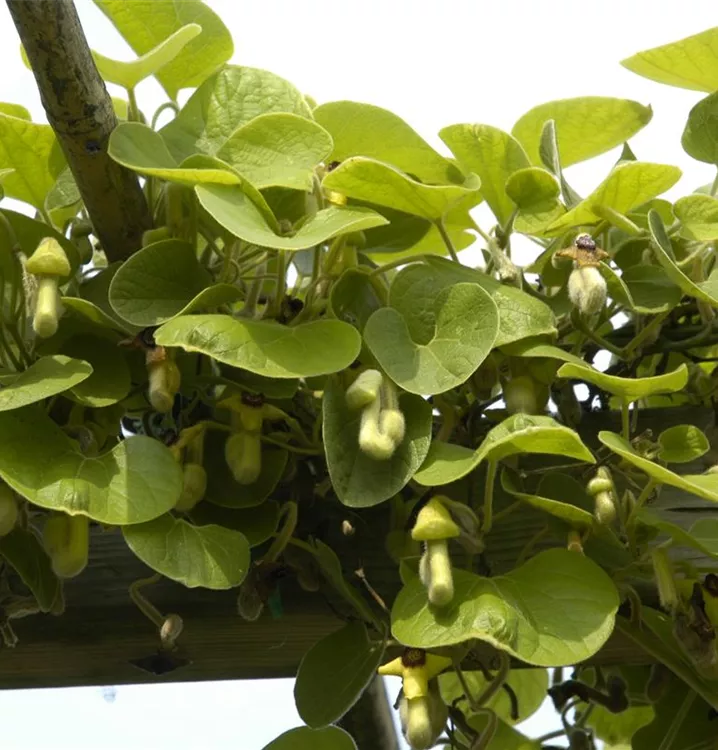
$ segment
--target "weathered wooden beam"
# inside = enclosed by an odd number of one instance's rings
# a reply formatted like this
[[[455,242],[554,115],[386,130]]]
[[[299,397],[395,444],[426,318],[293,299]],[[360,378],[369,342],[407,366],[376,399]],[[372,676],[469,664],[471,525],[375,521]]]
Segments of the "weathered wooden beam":
[[[159,642],[154,626],[140,614],[129,599],[128,584],[149,574],[147,568],[129,552],[119,531],[93,533],[90,564],[83,574],[66,585],[67,612],[61,616],[42,615],[12,622],[20,640],[18,647],[0,652],[0,688],[117,684],[138,682],[237,679],[293,676],[304,653],[312,644],[342,625],[340,601],[298,591],[289,583],[282,581],[283,616],[276,620],[267,612],[255,623],[244,622],[236,612],[236,591],[215,592],[186,588],[168,581],[144,590],[148,598],[164,613],[177,612],[186,621],[179,656],[192,662],[161,677],[141,671],[132,661],[157,653]],[[388,513],[384,505],[361,512],[368,525],[357,523],[355,536],[348,540],[339,533],[324,538],[342,558],[346,577],[365,593],[353,571],[362,565],[372,586],[390,602],[400,587],[396,566],[384,550],[384,534],[388,527]],[[513,567],[519,553],[545,523],[543,515],[528,507],[500,519],[487,539],[487,554],[493,574],[499,574]],[[703,513],[716,510],[714,505],[666,486],[654,507],[685,527]],[[672,424],[692,423],[705,429],[713,420],[711,411],[677,409],[646,413],[641,419],[640,428],[664,429]],[[591,663],[610,664],[647,664],[652,660],[621,635],[616,633]],[[618,429],[620,419],[616,414],[590,414],[580,428],[586,441],[594,447],[599,429]],[[535,549],[560,543],[560,539],[547,537]],[[561,462],[560,457],[538,457],[544,465]],[[702,471],[701,465],[688,465],[683,471]]]
[[[98,238],[110,262],[127,258],[141,246],[142,233],[151,226],[150,213],[136,174],[113,161],[107,153],[109,137],[117,122],[109,95],[95,65],[72,0],[7,0],[8,7],[31,65],[49,123],[53,127],[76,182]]]

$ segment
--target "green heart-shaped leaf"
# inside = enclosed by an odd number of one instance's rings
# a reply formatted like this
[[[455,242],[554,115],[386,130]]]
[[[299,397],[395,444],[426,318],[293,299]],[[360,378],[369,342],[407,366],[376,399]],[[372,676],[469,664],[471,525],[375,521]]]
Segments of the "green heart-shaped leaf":
[[[455,597],[447,607],[437,609],[429,605],[425,585],[417,578],[399,592],[392,608],[392,634],[401,643],[407,646],[426,649],[454,645],[476,637],[529,664],[540,666],[556,666],[574,664],[597,653],[611,634],[619,601],[615,585],[600,567],[584,555],[559,549],[552,549],[540,553],[506,575],[484,578],[462,570],[454,570]]]
[[[718,27],[668,44],[642,51],[622,61],[621,65],[641,76],[668,85],[711,93],[718,90]]]
[[[216,156],[230,164],[259,189],[277,186],[310,192],[315,167],[328,157],[332,149],[332,139],[328,132],[314,121],[289,113],[269,113],[256,117],[237,129],[225,142]]]
[[[620,277],[630,296],[630,307],[637,312],[645,314],[654,314],[667,311],[677,306],[680,301],[682,294],[680,287],[673,282],[663,268],[652,265],[637,264],[626,269]],[[601,268],[608,268],[603,263]]]
[[[93,58],[100,74],[105,81],[119,85],[127,89],[134,89],[140,82],[156,73],[175,59],[189,42],[202,32],[202,27],[194,22],[181,27],[150,50],[136,59],[128,62],[115,60],[106,57],[96,51],[92,52]]]
[[[501,720],[511,725],[524,721],[539,709],[547,694],[548,684],[548,672],[544,669],[512,669],[506,681],[516,697],[517,706],[513,706],[507,690],[500,690],[485,704],[486,708],[492,709]],[[456,674],[450,671],[439,675],[438,680],[442,698],[447,705],[456,705],[466,714],[472,713],[465,697],[464,689]],[[463,674],[472,696],[482,695],[490,683],[481,671],[464,671]],[[511,718],[514,707],[518,708],[518,718]]]
[[[620,214],[626,214],[632,209],[663,193],[675,184],[681,176],[681,170],[674,166],[642,162],[624,162],[617,165],[608,176],[591,194],[549,227],[552,232],[557,233],[564,231],[568,228],[597,223],[600,218],[593,210],[594,205],[607,206]]]
[[[595,462],[592,454],[583,443],[576,432],[559,424],[550,417],[516,414],[506,419],[489,432],[479,447],[474,451],[461,446],[434,440],[426,459],[414,477],[415,481],[426,486],[444,485],[466,476],[484,459],[495,461],[520,453],[533,453],[559,455],[591,463]]]
[[[474,200],[477,204],[481,198],[478,186],[469,188],[456,185],[431,186],[419,183],[391,165],[363,157],[353,157],[344,161],[325,177],[322,184],[325,189],[343,194],[349,198],[367,202],[424,218],[436,222],[440,220],[454,204],[461,200]]]
[[[141,174],[189,186],[206,183],[212,184],[237,185],[243,182],[228,164],[223,167],[221,163],[201,164],[194,166],[188,166],[183,162],[181,166],[170,153],[161,135],[144,124],[137,122],[123,122],[116,127],[111,134],[108,146],[108,153],[114,161]]]
[[[62,344],[62,351],[66,354],[89,362],[92,368],[92,375],[71,389],[71,397],[83,405],[95,408],[102,408],[119,402],[128,395],[131,387],[131,378],[128,364],[122,351],[114,342],[94,336],[82,335],[73,337]]]
[[[650,122],[653,113],[651,107],[629,100],[607,97],[579,97],[554,101],[536,106],[520,118],[513,127],[512,134],[519,141],[534,164],[542,164],[539,151],[544,124],[549,120],[553,120],[558,138],[560,161],[564,168],[576,163],[592,158],[624,143]]]
[[[646,508],[640,508],[637,517],[640,522],[654,528],[670,537],[676,544],[697,550],[709,557],[718,557],[718,549],[715,544],[717,538],[714,536],[716,519],[704,519],[714,527],[698,527],[699,536],[695,536],[693,530],[687,531],[678,525],[662,518],[652,511]]]
[[[645,458],[635,451],[631,444],[619,435],[609,431],[601,431],[598,435],[600,442],[612,451],[645,473],[656,482],[673,486],[708,500],[718,502],[718,475],[714,474],[686,475],[678,475],[668,469]]]
[[[177,317],[161,326],[155,333],[155,340],[161,346],[180,347],[187,351],[202,353],[220,362],[271,378],[310,377],[338,372],[349,366],[358,356],[361,346],[361,338],[355,329],[347,323],[335,320],[317,320],[291,327],[268,321],[258,321],[210,314]]]
[[[694,425],[676,425],[661,432],[658,438],[658,443],[660,447],[659,458],[669,463],[687,463],[697,459],[706,454],[710,448],[710,444],[704,433]]]
[[[62,303],[68,312],[68,317],[73,318],[79,318],[94,324],[103,329],[109,329],[118,333],[129,334],[135,329],[117,316],[110,316],[107,312],[88,300],[75,297],[62,297]],[[107,306],[109,309],[109,302]]]
[[[669,674],[668,681],[665,691],[655,705],[655,719],[639,729],[631,739],[631,749],[636,750],[693,750],[697,749],[710,750],[716,740],[715,722],[712,718],[712,706],[683,681],[673,674]]]
[[[443,128],[439,135],[466,170],[474,173],[480,178],[482,194],[500,224],[505,225],[516,206],[506,192],[506,182],[513,173],[530,166],[529,160],[520,144],[510,135],[496,128],[486,125],[457,124]]]
[[[57,141],[53,130],[49,125],[35,123],[0,112],[0,169],[14,169],[13,173],[8,173],[3,181],[3,188],[6,196],[26,202],[40,210],[44,209],[45,199],[55,183],[58,176],[66,166],[64,155]]]
[[[487,357],[495,342],[499,324],[498,309],[489,295],[478,284],[460,283],[447,287],[435,298],[422,296],[422,284],[408,285],[401,283],[401,273],[392,286],[390,294],[390,307],[381,308],[372,314],[364,328],[364,339],[384,371],[400,386],[411,393],[431,395],[444,392],[465,382]]]
[[[136,253],[122,265],[112,279],[109,290],[109,301],[116,313],[124,320],[136,326],[145,327],[161,324],[178,315],[185,315],[203,307],[215,307],[235,301],[241,296],[238,288],[227,284],[212,285],[211,277],[204,267],[198,260],[195,250],[189,243],[174,239],[169,239],[148,245]]]
[[[29,110],[25,107],[16,103],[0,102],[0,113],[29,121],[32,119]]]
[[[311,112],[303,95],[289,82],[267,71],[252,68],[227,65],[201,84],[189,99],[175,119],[162,128],[160,132],[173,158],[179,162],[197,152],[214,155],[237,129],[259,115],[276,112],[287,112],[311,119]]]
[[[263,750],[357,750],[356,746],[350,735],[338,727],[332,726],[321,729],[312,729],[308,727],[298,727],[284,733],[263,748]]]
[[[93,369],[88,362],[61,355],[55,355],[40,358],[25,371],[16,375],[2,377],[0,392],[0,412],[17,409],[22,407],[69,390],[91,376]]]
[[[133,4],[132,8],[122,0],[93,0],[99,9],[107,16],[137,55],[146,55],[188,24],[199,25],[203,32],[181,47],[183,48],[154,73],[156,77],[171,99],[176,100],[179,89],[198,86],[222,64],[231,57],[234,49],[231,34],[217,14],[200,0],[184,0],[180,4],[147,2]]]
[[[560,501],[537,494],[531,494],[521,491],[518,479],[514,473],[504,469],[501,476],[501,484],[505,491],[532,506],[555,517],[576,528],[589,529],[593,524],[593,517],[591,513],[569,502]],[[567,490],[575,491],[577,482],[567,475],[559,475],[566,485]],[[574,499],[571,493],[567,491],[564,497]]]
[[[404,393],[400,399],[400,406],[406,421],[406,433],[404,439],[390,459],[385,461],[375,460],[361,451],[358,444],[358,437],[361,412],[350,411],[347,406],[344,391],[333,379],[324,391],[323,404],[323,435],[328,468],[334,490],[342,503],[350,507],[369,507],[389,499],[404,487],[422,463],[429,448],[431,433],[431,405],[418,396]]]
[[[119,525],[143,522],[157,517],[174,506],[181,492],[182,476],[181,468],[168,449],[158,441],[148,437],[136,436],[122,441],[103,456],[89,457],[81,454],[72,440],[41,410],[30,408],[0,414],[0,475],[9,485],[30,502],[41,507],[73,514],[81,514],[104,524]]]
[[[457,167],[437,152],[403,120],[392,112],[373,105],[348,101],[327,102],[313,110],[314,119],[331,134],[334,142],[331,159],[340,162],[350,157],[363,156],[391,164],[424,183],[444,184],[462,182],[462,176]]]
[[[648,225],[653,242],[652,246],[656,258],[665,271],[668,277],[685,293],[714,307],[718,307],[718,276],[712,274],[707,281],[696,284],[675,264],[671,242],[660,214],[654,208],[648,212]]]
[[[633,705],[619,714],[612,713],[602,706],[596,705],[585,725],[593,730],[595,737],[605,743],[604,747],[613,748],[632,748],[632,739],[636,732],[653,721],[655,716],[654,708],[650,705]]]
[[[10,533],[0,538],[0,556],[12,567],[32,593],[36,600],[42,612],[49,612],[56,607],[61,597],[61,583],[53,571],[49,557],[37,535],[30,529],[26,529],[16,526]]]
[[[348,268],[343,273],[341,277],[333,284],[330,297],[330,309],[333,316],[352,325],[362,332],[370,316],[382,306],[385,293],[380,284],[376,284],[376,277],[371,277],[369,271],[356,268]]]
[[[622,399],[627,402],[631,402],[654,395],[680,391],[686,384],[688,380],[688,370],[685,364],[680,365],[676,370],[657,376],[638,378],[626,378],[608,375],[585,364],[567,363],[562,365],[557,374],[561,378],[567,378],[579,380],[590,383]]]
[[[499,329],[494,346],[501,347],[517,340],[540,335],[552,335],[556,333],[554,316],[549,306],[540,300],[515,287],[500,283],[495,279],[479,271],[442,258],[432,257],[426,259],[426,264],[432,273],[422,270],[425,266],[412,266],[412,273],[435,276],[435,286],[437,295],[446,286],[462,282],[477,283],[491,296],[499,311]]]
[[[364,623],[354,621],[320,640],[304,654],[298,669],[294,691],[295,701],[299,715],[308,726],[315,728],[325,727],[339,720],[354,704],[374,677],[383,657],[384,648],[382,642],[370,642]]]
[[[128,546],[137,557],[150,567],[166,577],[179,582],[189,588],[202,587],[216,590],[227,589],[241,585],[251,564],[249,543],[240,532],[214,525],[195,526],[183,519],[175,518],[169,514],[165,514],[151,521],[122,527],[123,535]]]
[[[718,239],[718,199],[710,195],[695,194],[679,198],[672,207],[676,217],[682,224],[682,234],[690,239],[701,241],[709,241]]]
[[[270,500],[254,507],[242,508],[223,508],[204,501],[193,508],[190,515],[192,522],[200,526],[204,526],[212,524],[239,531],[244,535],[250,547],[258,546],[269,540],[276,532],[279,520],[279,505],[276,501]]]
[[[292,236],[279,236],[267,222],[266,217],[240,186],[198,185],[195,189],[198,199],[207,212],[223,227],[232,234],[250,243],[265,247],[295,251],[316,246],[335,236],[385,225],[388,221],[379,214],[367,208],[331,206],[319,211],[304,222]]]
[[[506,193],[517,206],[513,219],[513,227],[515,231],[527,234],[538,235],[543,235],[545,229],[557,220],[565,213],[566,209],[558,199],[560,192],[559,184],[554,176],[547,170],[537,167],[530,167],[514,172],[506,181]]]
[[[718,142],[715,136],[715,127],[718,116],[718,95],[713,93],[696,104],[690,111],[687,123],[682,136],[681,142],[685,151],[696,160],[713,164],[718,164]]]
[[[569,362],[581,365],[585,364],[583,360],[576,356],[550,343],[542,337],[531,337],[502,346],[501,350],[510,356],[533,358],[547,358],[554,359],[565,362]]]
[[[247,485],[240,485],[234,478],[226,462],[224,451],[227,434],[211,430],[205,437],[204,465],[207,473],[207,482],[206,499],[212,504],[227,508],[249,508],[263,503],[275,489],[283,474],[287,463],[288,455],[286,450],[272,447],[265,447],[262,452],[262,461],[260,475],[254,483]]]

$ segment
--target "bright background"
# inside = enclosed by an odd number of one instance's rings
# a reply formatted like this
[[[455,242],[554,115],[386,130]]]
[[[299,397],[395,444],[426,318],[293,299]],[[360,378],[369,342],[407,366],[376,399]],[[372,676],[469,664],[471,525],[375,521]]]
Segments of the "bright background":
[[[446,125],[463,122],[487,123],[509,131],[520,115],[537,104],[554,99],[585,95],[604,95],[631,98],[654,106],[654,120],[632,140],[632,148],[640,160],[676,164],[685,171],[681,182],[666,195],[674,198],[713,180],[713,168],[690,160],[679,145],[689,108],[703,96],[699,93],[661,86],[633,75],[617,63],[635,52],[705,30],[718,23],[715,2],[691,0],[678,6],[665,0],[505,0],[493,4],[470,0],[343,0],[265,0],[258,2],[207,0],[233,33],[236,49],[232,62],[270,70],[288,79],[319,102],[347,99],[383,106],[401,116],[439,150],[446,151],[436,133]],[[3,750],[190,750],[259,750],[278,734],[301,723],[293,706],[293,680],[183,684],[0,692]],[[0,100],[24,104],[37,122],[45,120],[33,78],[20,61],[17,36],[4,2],[0,4]],[[132,52],[90,0],[75,0],[90,45],[110,57],[131,60]],[[567,177],[579,193],[587,194],[605,175],[617,158],[618,151],[567,169]],[[523,728],[531,737],[556,729],[557,717],[547,704]],[[158,84],[148,80],[138,87],[139,106],[149,115],[165,98]],[[489,213],[482,207],[477,215],[485,230],[490,228]],[[393,680],[388,687],[393,701],[399,687]]]

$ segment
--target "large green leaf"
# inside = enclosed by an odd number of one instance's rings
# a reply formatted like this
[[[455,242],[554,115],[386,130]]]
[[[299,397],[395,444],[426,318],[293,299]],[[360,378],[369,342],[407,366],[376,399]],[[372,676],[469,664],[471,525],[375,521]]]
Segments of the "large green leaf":
[[[575,379],[590,383],[626,401],[631,402],[654,395],[680,391],[686,385],[688,378],[688,371],[685,364],[680,365],[676,370],[657,376],[638,378],[626,378],[608,375],[587,365],[580,365],[573,363],[563,364],[556,375],[561,378]]]
[[[361,346],[360,336],[351,325],[337,320],[318,320],[291,327],[268,321],[260,321],[208,314],[177,317],[161,326],[155,333],[155,341],[162,346],[177,346],[191,352],[199,352],[219,361],[266,377],[281,378],[310,377],[338,372],[349,366],[358,356]]]
[[[210,430],[205,439],[204,464],[207,474],[206,500],[215,505],[232,509],[254,507],[264,502],[274,490],[281,478],[286,467],[288,455],[286,450],[273,447],[263,448],[260,474],[253,484],[243,485],[237,483],[227,464],[224,451],[227,433]]]
[[[508,344],[501,347],[502,351],[510,356],[533,358],[547,358],[554,359],[565,362],[570,362],[579,365],[585,365],[584,361],[575,355],[551,343],[543,337],[531,337]]]
[[[155,73],[157,78],[171,99],[176,99],[179,90],[186,87],[198,86],[222,64],[231,57],[234,49],[231,34],[217,14],[200,0],[184,0],[178,3],[159,3],[154,0],[135,0],[129,5],[123,0],[94,0],[95,4],[112,22],[137,55],[145,55],[187,24],[198,24],[203,32],[183,47],[182,51]]]
[[[460,182],[462,178],[460,171],[447,159],[438,153],[403,120],[392,112],[373,105],[348,101],[328,102],[314,109],[313,116],[332,136],[334,143],[331,159],[340,162],[350,157],[363,156],[391,164],[424,183],[444,184],[448,182]]]
[[[632,748],[632,739],[636,732],[653,721],[655,714],[652,705],[632,705],[624,711],[618,714],[612,713],[602,706],[594,704],[594,709],[586,724],[595,734],[596,738],[603,741],[609,750],[619,750],[622,745],[628,750]]]
[[[383,307],[372,314],[364,328],[364,339],[384,371],[403,389],[415,394],[431,395],[444,392],[465,382],[487,357],[493,346],[498,332],[499,316],[497,307],[490,295],[477,284],[461,283],[446,287],[435,297],[434,283],[426,283],[423,274],[418,277],[410,266],[395,278],[390,291],[390,307]]]
[[[211,277],[199,260],[191,244],[175,239],[168,239],[149,245],[136,253],[122,265],[112,279],[109,290],[109,301],[116,313],[124,320],[133,325],[144,327],[158,325],[178,315],[185,315],[198,309],[215,307],[238,300],[240,293],[237,287],[226,284],[212,285]]]
[[[631,743],[632,750],[716,750],[716,730],[710,705],[679,678],[671,674],[665,692],[655,705],[655,719],[638,730],[633,737]]]
[[[0,113],[0,169],[14,169],[3,179],[3,187],[5,195],[28,203],[38,209],[43,209],[46,196],[52,188],[58,176],[66,166],[65,159],[50,125],[34,123],[24,119]]]
[[[0,381],[0,412],[19,408],[69,390],[91,376],[93,369],[89,362],[60,355],[41,357],[25,371],[16,375],[3,377]]]
[[[364,623],[355,621],[332,633],[315,644],[303,657],[298,669],[294,691],[295,701],[299,715],[308,726],[315,728],[327,726],[337,721],[351,708],[374,677],[383,656],[384,649],[382,642],[370,642]]]
[[[662,219],[658,211],[651,209],[648,214],[648,223],[651,236],[653,241],[652,246],[656,258],[665,271],[668,277],[687,294],[714,307],[718,307],[718,274],[712,273],[708,280],[697,284],[686,275],[677,265],[674,259],[671,242]]]
[[[634,161],[621,163],[616,166],[605,180],[586,198],[550,226],[550,230],[556,232],[564,231],[568,228],[581,225],[598,223],[600,219],[593,206],[606,206],[623,215],[636,207],[663,193],[675,184],[682,175],[679,168],[668,165]]]
[[[147,52],[136,59],[128,62],[110,59],[94,50],[92,54],[99,72],[105,81],[122,86],[127,89],[133,89],[144,79],[155,74],[174,60],[190,42],[202,32],[202,27],[195,22],[181,27]]]
[[[640,52],[622,61],[622,65],[636,74],[664,84],[711,93],[718,90],[718,26],[681,40]]]
[[[389,499],[404,487],[422,463],[429,449],[432,421],[430,404],[418,396],[411,394],[403,394],[400,399],[400,407],[406,419],[406,435],[390,459],[383,461],[375,460],[361,451],[358,444],[358,437],[361,413],[350,411],[347,406],[344,391],[336,381],[331,380],[324,392],[323,405],[323,435],[329,473],[333,488],[342,503],[351,507],[366,507],[375,505]]]
[[[368,208],[331,206],[319,211],[305,221],[293,235],[285,236],[277,234],[267,222],[266,216],[247,194],[246,189],[239,186],[211,185],[197,185],[194,190],[203,208],[223,227],[235,236],[258,246],[295,251],[316,246],[335,236],[381,226],[388,223],[384,217]]]
[[[559,424],[550,417],[517,414],[508,418],[491,430],[476,450],[434,440],[426,459],[413,479],[420,484],[427,486],[444,485],[466,476],[485,459],[496,461],[520,453],[531,453],[559,455],[594,464],[593,456],[576,432]]]
[[[150,567],[166,577],[179,582],[190,588],[228,589],[240,585],[244,579],[251,563],[249,543],[240,532],[215,525],[195,526],[183,519],[175,518],[169,514],[165,514],[151,521],[122,527],[123,535],[128,546],[137,557]]]
[[[279,505],[276,501],[270,500],[258,506],[247,508],[225,508],[203,502],[193,508],[190,515],[192,522],[200,526],[212,524],[242,532],[250,547],[260,546],[273,537],[277,530],[279,519]]]
[[[231,165],[259,189],[278,186],[297,190],[310,191],[315,167],[328,157],[332,148],[332,139],[328,132],[314,121],[289,113],[278,113],[259,115],[233,132],[219,150],[216,156]]]
[[[612,632],[619,599],[615,586],[606,573],[585,555],[560,549],[552,549],[540,553],[506,575],[486,578],[461,570],[454,570],[455,593],[451,604],[439,610],[429,604],[425,585],[417,578],[402,589],[392,606],[392,635],[405,646],[429,649],[453,645],[474,638],[484,641],[529,664],[540,666],[571,665],[589,658],[602,647]]]
[[[685,196],[676,201],[673,208],[676,218],[682,222],[682,234],[691,239],[701,241],[709,241],[718,239],[718,199],[710,195],[695,194]]]
[[[25,107],[19,104],[4,102],[0,102],[0,113],[29,121],[32,119],[29,110]]]
[[[263,750],[357,750],[356,746],[350,735],[338,727],[332,726],[321,729],[312,729],[308,727],[299,727],[285,732],[263,748]]]
[[[42,411],[34,407],[0,414],[0,476],[15,490],[33,504],[49,509],[84,515],[101,523],[119,525],[143,522],[155,518],[173,507],[180,495],[182,484],[181,468],[168,449],[158,441],[148,437],[138,436],[125,439],[103,456],[91,457],[82,455],[72,440]]]
[[[330,297],[330,308],[332,316],[349,323],[362,332],[370,316],[382,306],[385,293],[382,282],[375,277],[370,276],[370,272],[365,268],[348,268],[343,272],[341,277],[333,284]]]
[[[160,132],[172,156],[179,162],[197,152],[214,155],[237,129],[259,115],[275,112],[287,112],[310,118],[311,112],[302,94],[288,82],[280,77],[263,70],[247,67],[225,66],[200,86],[191,96],[176,118],[162,128]]]
[[[702,519],[695,524],[697,536],[693,528],[689,531],[678,525],[664,519],[649,509],[644,507],[639,510],[637,518],[641,523],[653,528],[662,534],[669,536],[675,544],[697,550],[706,556],[714,558],[718,557],[718,547],[715,543],[718,538],[715,534],[715,527],[716,519]]]
[[[470,187],[455,185],[432,186],[419,183],[389,164],[363,157],[353,157],[344,161],[324,178],[323,185],[325,189],[337,192],[354,199],[367,202],[424,218],[437,223],[458,201],[481,201],[481,195],[477,185]]]
[[[442,258],[432,257],[426,259],[426,263],[431,271],[431,275],[424,271],[413,271],[413,273],[422,273],[433,276],[437,295],[448,285],[464,282],[479,284],[492,298],[499,309],[499,330],[494,346],[499,347],[529,337],[556,333],[554,316],[548,305],[518,288],[504,284],[478,270],[467,267]]]
[[[500,224],[505,225],[512,213],[515,207],[505,188],[508,178],[516,171],[530,166],[529,160],[520,144],[510,135],[496,128],[486,125],[457,124],[443,128],[440,132],[440,136],[465,169],[478,175],[481,181],[482,194]]]
[[[593,97],[589,96],[553,101],[534,107],[517,121],[512,130],[513,136],[519,141],[534,164],[543,164],[539,152],[544,124],[549,120],[555,121],[561,166],[565,167],[594,157],[622,144],[644,127],[652,119],[652,108],[634,101],[609,97]]]
[[[581,495],[583,488],[578,482],[568,475],[546,475],[535,494],[527,493],[522,491],[517,477],[514,473],[504,469],[501,476],[501,484],[505,491],[532,506],[559,519],[575,528],[587,529],[593,526],[593,517],[591,513],[575,504],[576,499]],[[555,487],[558,482],[563,485],[562,500],[554,499],[544,494],[543,490],[544,481],[551,478]]]
[[[111,133],[107,151],[113,160],[141,174],[190,186],[197,184],[210,183],[229,185],[242,185],[242,180],[229,166],[219,163],[188,166],[185,162],[181,166],[170,153],[161,135],[144,124],[137,122],[122,122]]]
[[[625,270],[620,278],[624,284],[630,296],[631,307],[637,312],[647,314],[669,311],[679,304],[682,293],[680,287],[672,281],[663,268],[652,265],[637,264]]]
[[[129,367],[123,351],[113,341],[89,335],[77,335],[62,343],[62,353],[86,361],[91,365],[93,372],[89,377],[73,387],[70,392],[71,398],[86,406],[100,408],[117,403],[127,396],[131,387],[131,379]]]
[[[704,433],[698,428],[693,425],[676,425],[666,429],[658,437],[658,443],[660,447],[659,458],[669,463],[686,463],[696,460],[707,453],[710,448],[710,443]]]
[[[546,697],[548,686],[548,672],[544,669],[524,669],[511,669],[506,684],[513,690],[518,708],[518,718],[512,718],[512,703],[506,690],[500,690],[486,703],[486,707],[494,711],[501,720],[509,724],[515,724],[526,720],[538,710]],[[442,699],[449,705],[458,700],[458,706],[465,714],[471,714],[470,708],[464,698],[464,690],[456,674],[452,672],[445,672],[438,677]],[[489,682],[481,671],[465,671],[463,675],[473,697],[476,698],[488,688]]]
[[[653,480],[658,483],[670,485],[708,500],[718,502],[718,475],[714,474],[686,475],[678,475],[666,468],[642,456],[621,436],[609,431],[601,431],[598,435],[600,442],[612,451],[645,473]]]
[[[30,529],[26,529],[16,526],[10,533],[0,538],[0,555],[8,565],[13,568],[33,594],[42,612],[50,612],[57,603],[61,595],[61,583],[53,571],[49,557],[37,535]]]
[[[718,138],[716,134],[716,127],[718,123],[718,93],[713,93],[696,104],[691,110],[681,140],[684,150],[691,156],[697,160],[713,164],[718,164]]]

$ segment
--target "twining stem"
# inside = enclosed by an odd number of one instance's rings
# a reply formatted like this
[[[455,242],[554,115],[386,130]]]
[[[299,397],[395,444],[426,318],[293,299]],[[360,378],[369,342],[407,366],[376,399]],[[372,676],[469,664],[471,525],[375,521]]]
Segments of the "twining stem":
[[[296,528],[298,517],[298,507],[296,503],[290,501],[283,506],[280,514],[280,518],[285,517],[286,519],[281,529],[275,537],[269,549],[263,558],[261,563],[266,563],[275,562],[284,550],[292,537]]]
[[[660,329],[663,322],[670,313],[670,310],[654,317],[622,350],[622,358],[626,359],[646,340],[650,338],[657,328]]]
[[[145,616],[160,629],[164,623],[165,619],[161,614],[158,609],[147,600],[139,590],[143,587],[154,584],[161,580],[161,575],[156,572],[153,576],[135,581],[129,587],[129,594],[132,601]]]
[[[435,224],[450,255],[453,261],[460,263],[457,252],[451,239],[443,223],[443,219],[438,219]]]
[[[630,402],[624,399],[621,406],[622,428],[622,435],[626,441],[630,440],[631,427],[630,422]]]
[[[497,461],[489,461],[487,467],[487,471],[485,483],[485,489],[483,506],[482,533],[486,534],[491,530],[493,519],[493,499],[494,487],[498,465]]]
[[[279,250],[276,257],[276,271],[275,292],[267,316],[271,318],[276,318],[279,314],[281,310],[281,305],[286,292],[286,280],[288,261],[287,251]]]

